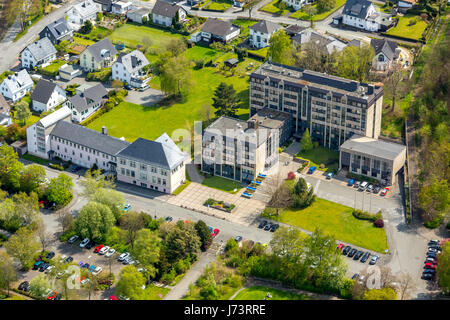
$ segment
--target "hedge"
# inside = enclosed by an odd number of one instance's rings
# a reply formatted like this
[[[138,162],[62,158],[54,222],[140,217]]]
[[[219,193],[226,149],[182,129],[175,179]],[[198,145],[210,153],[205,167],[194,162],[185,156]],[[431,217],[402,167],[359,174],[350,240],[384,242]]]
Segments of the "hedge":
[[[64,167],[58,164],[53,164],[53,163],[49,165],[51,168],[56,169],[62,171],[64,171]]]
[[[368,221],[374,222],[378,220],[382,220],[382,215],[381,211],[377,212],[376,214],[372,214],[368,212],[357,209],[358,210],[353,210],[352,215],[356,218],[362,220],[370,220]]]

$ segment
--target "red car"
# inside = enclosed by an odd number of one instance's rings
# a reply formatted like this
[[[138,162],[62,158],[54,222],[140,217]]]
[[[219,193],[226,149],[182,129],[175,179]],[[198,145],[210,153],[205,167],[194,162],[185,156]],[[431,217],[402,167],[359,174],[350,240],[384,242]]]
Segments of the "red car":
[[[388,191],[389,193],[389,188],[388,187],[384,188],[381,192],[380,195],[383,196],[387,195]]]
[[[220,230],[216,228],[216,229],[213,230],[212,237],[215,237],[219,234]]]
[[[109,297],[109,300],[119,300],[116,296],[112,295]]]
[[[98,253],[104,246],[105,245],[99,245],[95,248],[94,253]]]
[[[429,262],[425,264],[425,268],[428,269],[436,269],[436,264],[433,264]]]
[[[59,294],[55,291],[54,291],[48,295],[48,300],[54,300],[54,298]]]
[[[342,251],[345,246],[345,245],[341,243],[341,244],[338,245],[337,248],[338,249]]]

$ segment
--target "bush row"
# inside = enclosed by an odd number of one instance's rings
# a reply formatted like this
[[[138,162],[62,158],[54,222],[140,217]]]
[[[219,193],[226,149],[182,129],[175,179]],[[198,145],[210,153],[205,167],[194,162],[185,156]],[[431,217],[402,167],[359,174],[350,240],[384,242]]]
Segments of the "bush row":
[[[355,218],[362,220],[368,220],[372,222],[374,222],[381,219],[382,221],[382,215],[381,211],[377,212],[376,214],[372,214],[368,212],[357,209],[352,211],[352,213]]]

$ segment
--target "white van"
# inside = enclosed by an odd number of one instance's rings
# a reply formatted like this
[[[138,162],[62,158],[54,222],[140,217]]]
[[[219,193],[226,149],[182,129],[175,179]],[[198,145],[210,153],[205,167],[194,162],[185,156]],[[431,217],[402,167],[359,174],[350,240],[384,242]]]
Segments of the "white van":
[[[364,191],[366,188],[368,184],[368,182],[364,181],[360,184],[359,189],[360,190]]]

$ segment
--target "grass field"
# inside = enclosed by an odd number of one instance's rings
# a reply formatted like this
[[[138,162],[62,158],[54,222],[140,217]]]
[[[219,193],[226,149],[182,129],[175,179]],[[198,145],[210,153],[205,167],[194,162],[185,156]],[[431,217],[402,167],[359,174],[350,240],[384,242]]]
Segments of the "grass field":
[[[245,38],[249,36],[250,30],[249,32],[249,27],[257,23],[259,21],[244,19],[235,19],[234,21],[233,19],[233,24],[239,26],[241,29],[240,33],[240,37],[245,37]]]
[[[307,300],[311,299],[308,296],[304,295],[295,294],[290,292],[272,288],[263,286],[256,286],[250,287],[245,289],[241,291],[235,296],[233,300],[264,300],[265,297],[267,297],[267,293],[270,293],[272,297],[267,300]]]
[[[333,235],[336,239],[379,252],[384,252],[388,247],[387,240],[384,228],[378,228],[374,227],[372,222],[365,220],[360,220],[353,217],[352,212],[353,208],[349,207],[320,198],[317,198],[311,206],[301,210],[297,210],[287,209],[282,211],[278,217],[272,215],[272,219],[308,230],[313,231],[318,227],[327,233]]]
[[[215,0],[210,2],[209,3],[202,7],[202,9],[212,10],[215,11],[225,11],[232,6],[229,0]]]
[[[172,193],[173,195],[177,195],[181,193],[191,182],[190,177],[187,170],[186,171],[186,179],[185,184],[181,185]]]
[[[262,48],[257,50],[248,50],[248,52],[254,54],[263,58],[266,58],[268,53],[269,47],[264,47],[266,48]]]
[[[205,178],[202,183],[202,185],[212,188],[227,192],[233,194],[237,193],[242,187],[239,182],[232,180],[231,180],[217,176],[212,176],[214,177]],[[235,193],[234,189],[237,189]],[[219,200],[221,199],[216,199]]]
[[[335,6],[330,10],[322,12],[313,16],[313,21],[320,21],[325,19],[326,18],[341,7],[346,3],[346,0],[336,0]],[[302,9],[300,9],[290,16],[291,18],[295,18],[301,20],[305,20],[309,21],[310,20],[310,16],[302,11]],[[318,5],[313,5],[314,8]]]
[[[96,42],[92,40],[88,40],[80,37],[74,36],[73,39],[74,41],[72,42],[80,45],[82,45],[89,46],[95,43]]]
[[[291,12],[288,9],[282,10],[278,7],[281,0],[274,0],[274,1],[270,3],[259,9],[259,11],[268,12],[266,13],[271,13],[279,15],[285,15]]]
[[[67,63],[66,61],[62,60],[54,60],[52,63],[44,68],[42,69],[44,70],[48,72],[49,72],[53,73],[58,71],[61,66]]]
[[[296,154],[296,157],[303,159],[310,160],[310,166],[316,166],[318,170],[325,171],[336,171],[338,166],[339,158],[339,153],[336,151],[322,147],[318,147],[308,151],[302,151]],[[322,169],[319,168],[320,164],[324,164],[326,168]]]
[[[204,61],[213,60],[214,60],[224,54],[222,52],[209,48],[210,47],[199,46],[197,45],[185,51],[184,54],[188,59],[193,60],[198,60],[203,59]]]
[[[399,17],[399,21],[397,25],[393,28],[389,29],[386,33],[388,35],[397,36],[405,38],[414,40],[418,40],[421,38],[424,31],[427,26],[426,22],[420,19],[420,17],[415,15],[408,14],[402,17]],[[409,26],[410,20],[412,20],[417,18],[417,22],[413,25]]]
[[[146,287],[144,297],[143,295],[142,300],[162,300],[163,297],[169,292],[170,292],[170,289],[158,287],[151,284]]]

